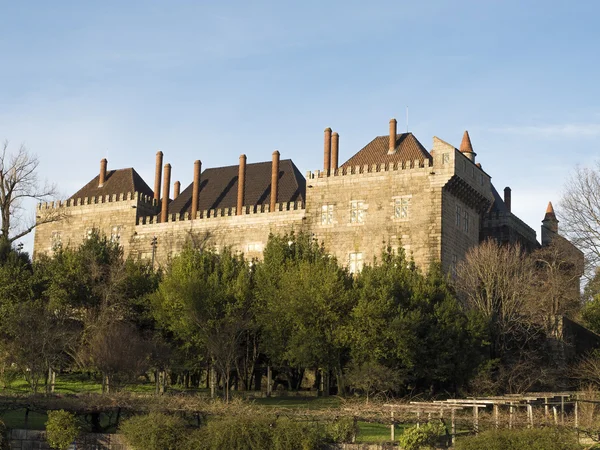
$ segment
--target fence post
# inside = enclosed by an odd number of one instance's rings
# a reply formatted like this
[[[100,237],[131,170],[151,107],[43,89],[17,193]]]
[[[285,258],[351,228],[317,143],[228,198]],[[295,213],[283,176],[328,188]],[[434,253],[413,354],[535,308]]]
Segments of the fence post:
[[[495,428],[498,429],[499,427],[499,408],[498,404],[494,404],[493,407],[495,422]]]
[[[561,425],[564,425],[564,396],[561,395]]]
[[[473,422],[474,420],[473,426],[475,434],[478,434],[479,429],[478,426],[478,407],[476,404],[473,408]]]
[[[392,408],[391,415],[391,420],[390,433],[391,441],[394,442],[395,440],[395,433],[394,416],[394,412]]]
[[[576,394],[575,399],[574,413],[575,419],[575,427],[577,430],[578,426],[578,397]]]
[[[545,408],[545,417],[548,418],[549,414],[548,399],[547,397],[544,398]]]
[[[511,401],[509,408],[509,429],[512,429],[513,419],[514,409],[514,407]]]
[[[451,436],[452,444],[454,447],[455,441],[456,428],[455,423],[455,410],[454,407],[451,411]]]
[[[558,425],[558,414],[557,407],[555,406],[552,407],[553,411],[555,425]]]

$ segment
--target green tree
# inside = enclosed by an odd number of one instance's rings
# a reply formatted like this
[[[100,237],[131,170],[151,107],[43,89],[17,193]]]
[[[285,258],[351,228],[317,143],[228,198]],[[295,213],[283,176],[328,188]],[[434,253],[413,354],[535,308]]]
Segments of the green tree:
[[[78,425],[74,414],[63,410],[56,410],[54,411],[48,411],[48,420],[46,423],[46,432],[47,440],[51,447],[58,450],[67,450],[81,431]]]
[[[225,249],[219,254],[212,251],[204,251],[186,247],[170,264],[152,300],[155,316],[158,322],[182,340],[188,340],[206,351],[212,363],[220,373],[224,382],[225,400],[229,400],[229,393],[231,374],[240,355],[244,340],[252,321],[252,274],[249,265],[241,255],[234,255],[229,249]]]
[[[301,235],[271,236],[264,252],[264,261],[256,267],[256,293],[258,300],[259,320],[262,334],[263,350],[274,364],[302,369],[295,382],[300,383],[303,368],[321,368],[326,373],[333,369],[338,379],[338,387],[343,390],[343,367],[347,352],[340,333],[351,312],[353,299],[350,294],[351,280],[346,271],[339,267],[335,258],[331,257],[308,236]]]

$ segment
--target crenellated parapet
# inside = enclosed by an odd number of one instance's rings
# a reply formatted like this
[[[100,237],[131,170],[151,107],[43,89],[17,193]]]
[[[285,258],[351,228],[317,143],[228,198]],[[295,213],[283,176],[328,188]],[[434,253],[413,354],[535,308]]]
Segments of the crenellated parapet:
[[[367,165],[347,167],[343,167],[330,172],[328,176],[327,171],[316,170],[318,171],[308,171],[306,176],[308,181],[309,180],[324,178],[339,177],[354,175],[358,175],[370,173],[375,173],[401,171],[408,171],[423,172],[433,167],[428,159],[423,160],[415,159],[417,160],[392,163],[387,163]]]
[[[270,211],[270,206],[267,204],[244,206],[239,215],[236,207],[222,208],[199,211],[197,211],[195,219],[187,212],[179,214],[168,214],[165,222],[161,221],[159,215],[144,216],[138,218],[136,225],[145,225],[169,222],[182,222],[196,220],[208,220],[218,218],[240,216],[254,216],[269,213],[301,211],[305,208],[304,202],[298,201],[299,202],[280,203],[276,203],[273,211]]]
[[[101,196],[96,196],[47,202],[39,203],[37,209],[39,210],[43,210],[59,208],[66,208],[90,205],[98,204],[113,203],[124,201],[138,201],[152,207],[153,202],[150,196],[136,192],[125,193]]]

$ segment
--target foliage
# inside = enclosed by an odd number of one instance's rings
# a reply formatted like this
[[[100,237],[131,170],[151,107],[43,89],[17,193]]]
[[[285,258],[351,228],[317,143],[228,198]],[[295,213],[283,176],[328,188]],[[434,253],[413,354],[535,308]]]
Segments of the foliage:
[[[412,262],[406,260],[403,253],[394,254],[388,249],[374,266],[367,266],[355,281],[355,294],[357,298],[345,336],[353,361],[353,374],[358,375],[362,366],[378,368],[382,365],[392,369],[396,375],[390,380],[401,380],[405,388],[426,388],[434,391],[440,388],[455,389],[465,384],[480,362],[486,334],[481,322],[476,314],[465,314],[451,287],[438,266],[432,266],[426,275],[422,274]]]
[[[180,450],[186,434],[185,422],[181,417],[155,412],[149,414],[134,416],[123,421],[119,429],[128,443],[135,449],[140,450]]]
[[[399,438],[400,445],[406,450],[418,450],[424,448],[436,448],[438,445],[441,437],[447,434],[445,426],[440,422],[429,422],[418,427],[416,426],[405,429],[403,433]]]
[[[219,255],[213,251],[205,251],[187,247],[172,261],[152,300],[153,309],[158,322],[182,340],[187,340],[206,351],[223,378],[225,395],[228,399],[230,377],[241,350],[241,343],[247,332],[251,328],[252,314],[252,276],[249,266],[242,256],[232,254],[229,249],[224,249]]]
[[[221,418],[223,419],[209,421],[203,433],[204,449],[217,450],[227,448],[243,450],[260,450],[264,449],[283,450],[317,450],[323,448],[328,441],[325,427],[318,422],[296,420],[281,418],[277,419],[267,416],[234,415]]]
[[[326,428],[327,435],[331,441],[339,443],[345,443],[352,442],[352,439],[358,434],[358,426],[354,417],[337,417],[334,421],[328,424]]]
[[[346,381],[349,386],[362,392],[366,397],[367,404],[371,395],[378,393],[384,393],[390,391],[394,391],[398,390],[401,381],[396,371],[386,366],[375,361],[367,361],[361,365],[351,362],[347,368],[346,375]]]
[[[470,436],[457,439],[455,450],[478,450],[482,449],[491,450],[520,450],[524,449],[533,450],[577,450],[581,448],[578,443],[576,434],[572,431],[566,429],[552,428],[544,428],[540,429],[504,430],[497,431],[495,430],[482,432],[475,436]]]
[[[48,411],[48,420],[46,423],[46,432],[47,440],[51,447],[60,450],[67,450],[80,432],[80,428],[78,425],[74,414],[64,410],[57,410],[53,411]]]
[[[264,345],[263,350],[276,365],[289,365],[293,367],[337,369],[340,376],[344,349],[341,343],[339,332],[350,314],[353,300],[349,294],[350,280],[349,275],[306,234],[293,235],[271,236],[264,252],[264,261],[258,264],[256,270],[256,288],[258,320],[261,326]]]

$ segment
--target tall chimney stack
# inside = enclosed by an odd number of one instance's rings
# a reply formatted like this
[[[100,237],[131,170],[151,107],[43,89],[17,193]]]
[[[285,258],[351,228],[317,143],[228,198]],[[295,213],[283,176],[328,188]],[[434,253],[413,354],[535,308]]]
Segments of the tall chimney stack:
[[[504,188],[504,202],[508,212],[511,212],[511,188],[507,186],[507,187]]]
[[[99,185],[98,187],[102,187],[104,185],[106,178],[107,168],[107,164],[108,162],[106,158],[103,158],[100,163]]]
[[[272,175],[271,184],[270,203],[270,207],[269,211],[274,212],[276,207],[278,192],[279,174],[279,169],[280,155],[279,151],[275,150],[272,155]]]
[[[338,168],[339,148],[339,135],[336,131],[332,135],[331,168],[331,173],[333,176],[336,172]]]
[[[197,213],[199,205],[199,193],[201,172],[201,168],[202,164],[200,160],[196,160],[194,163],[193,188],[192,196],[191,217],[192,221],[197,218]]]
[[[180,181],[176,181],[174,184],[174,200],[179,196],[180,192]]]
[[[246,155],[242,154],[239,158],[238,186],[237,206],[236,211],[236,215],[242,215],[242,211],[244,204],[245,186],[246,164]]]
[[[158,205],[160,198],[161,181],[162,169],[163,155],[162,151],[158,151],[156,154],[155,178],[154,191],[154,205]]]
[[[171,165],[167,163],[164,167],[163,193],[161,212],[161,223],[165,223],[167,221],[168,213],[169,194],[170,188]]]
[[[330,169],[331,151],[331,143],[332,131],[329,127],[324,130],[324,163],[323,167],[324,167],[325,176],[329,176]]]
[[[393,154],[396,152],[397,128],[397,122],[395,118],[392,118],[389,123],[389,145],[388,154]]]

